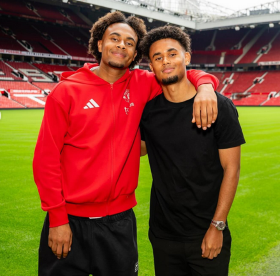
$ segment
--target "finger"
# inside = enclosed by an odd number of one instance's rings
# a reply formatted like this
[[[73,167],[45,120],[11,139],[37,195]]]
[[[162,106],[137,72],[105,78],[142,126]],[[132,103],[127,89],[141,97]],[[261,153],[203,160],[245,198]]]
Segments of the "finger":
[[[212,259],[211,260],[214,258],[215,254],[216,254],[214,249],[210,250],[208,257],[208,259]]]
[[[205,251],[205,243],[204,238],[201,245],[202,253],[202,257],[204,255]]]
[[[208,258],[210,253],[210,249],[206,248],[204,254],[201,256],[204,258]]]
[[[194,111],[193,109],[192,116],[192,123],[195,123],[195,116]]]
[[[48,245],[51,249],[52,248],[52,244],[53,244],[52,240],[48,239]]]
[[[71,232],[70,238],[69,247],[69,251],[71,251],[72,241],[72,234]]]
[[[198,128],[201,128],[201,124],[200,109],[200,105],[195,105],[194,103],[194,109],[193,111],[196,124]]]
[[[213,110],[211,106],[207,106],[207,127],[210,128],[213,120],[212,121],[213,114]]]
[[[207,128],[207,110],[206,106],[201,106],[201,122],[203,130],[206,130]]]
[[[213,256],[213,258],[215,258],[220,254],[215,253]]]
[[[57,245],[56,255],[58,259],[60,259],[62,254],[62,243],[61,243]]]
[[[65,258],[66,258],[69,252],[69,243],[65,243],[63,246],[62,257]]]
[[[216,104],[212,105],[213,112],[212,110],[213,113],[212,118],[212,123],[214,123],[216,121],[218,114],[217,104]]]
[[[54,255],[57,255],[57,244],[53,242],[52,245],[51,249]]]

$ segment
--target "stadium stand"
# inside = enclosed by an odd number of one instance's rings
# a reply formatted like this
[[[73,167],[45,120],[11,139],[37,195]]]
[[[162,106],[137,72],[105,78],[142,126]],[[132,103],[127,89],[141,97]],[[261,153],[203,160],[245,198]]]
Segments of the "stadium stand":
[[[53,78],[54,75],[57,76],[57,80],[59,80],[61,73],[65,71],[72,71],[74,70],[65,65],[58,65],[44,64],[40,64],[34,63],[33,65]]]
[[[6,63],[4,61],[0,61],[0,81],[11,81],[18,80],[22,81],[22,79],[16,71]]]
[[[38,102],[35,99],[35,97],[31,98],[27,96],[26,97],[14,95],[10,97],[27,108],[43,108],[45,104],[44,103],[46,102],[42,101],[41,102],[43,103]]]
[[[280,71],[269,71],[271,72],[266,72],[265,76],[263,77],[263,81],[262,81],[259,83],[258,83],[253,87],[248,90],[249,92],[262,93],[268,93],[274,91],[280,91],[280,83],[279,81]]]
[[[261,95],[259,93],[255,94],[251,93],[248,97],[237,100],[232,100],[235,105],[240,106],[258,106],[260,105],[267,99],[268,95],[269,94]]]
[[[61,72],[78,70],[84,62],[94,62],[93,58],[87,54],[87,46],[89,38],[90,20],[93,22],[109,11],[107,8],[81,7],[73,2],[70,6],[59,1],[32,0],[27,2],[18,0],[0,1],[0,87],[6,94],[0,97],[0,109],[5,107],[18,108],[43,107],[46,99],[44,95],[50,92],[59,80]],[[232,99],[236,105],[280,105],[279,93],[280,89],[280,73],[279,69],[280,61],[280,24],[275,24],[273,29],[266,24],[260,24],[254,28],[242,27],[238,32],[234,29],[224,28],[200,31],[191,31],[190,35],[192,39],[192,56],[191,67],[206,70],[215,75],[220,81],[217,91]],[[151,22],[143,17],[148,29],[165,25],[165,23],[155,20]],[[142,67],[147,67],[148,61],[143,59]]]
[[[280,59],[280,50],[279,52],[280,46],[280,31],[279,29],[274,39],[270,44],[268,50],[262,55],[258,61],[258,62],[275,61],[279,61]]]
[[[7,90],[5,91],[18,90],[24,90],[28,91],[33,90],[39,91],[39,89],[31,84],[32,83],[26,82],[20,81],[22,82],[16,81],[0,81],[0,88]]]
[[[232,83],[229,83],[226,88],[223,92],[226,93],[239,93],[246,92],[250,87],[255,85],[254,82],[257,78],[260,78],[263,74],[263,72],[245,72],[239,73],[241,72],[236,72],[232,74],[231,79],[233,80]]]
[[[239,62],[240,63],[250,63],[254,62],[259,55],[261,55],[262,49],[271,41],[274,36],[278,31],[278,29],[277,28],[273,29],[266,27],[263,29],[262,30],[261,34],[259,37],[246,54]],[[258,35],[261,33],[259,32],[257,35]]]
[[[8,64],[23,74],[27,78],[29,82],[52,82],[51,78],[48,77],[43,73],[36,68],[31,65],[31,64],[23,62],[15,62],[7,61],[7,65]]]
[[[273,97],[268,100],[268,101],[263,104],[263,106],[280,106],[280,94],[278,93],[276,97]]]
[[[26,4],[24,1],[18,0],[10,0],[8,1],[4,0],[0,0],[1,13],[8,14],[12,14],[20,16],[20,15],[24,15],[38,17],[38,15],[32,10],[27,8]]]
[[[58,6],[51,3],[43,3],[31,1],[27,2],[18,0],[11,0],[7,1],[3,0],[0,0],[0,9],[1,7],[0,13],[24,17],[34,17],[32,18],[53,22],[64,22],[68,23],[72,25],[87,25],[85,21],[83,20],[76,14],[70,9],[63,7]]]
[[[0,109],[13,108],[24,108],[25,106],[19,103],[4,96],[0,95]]]
[[[51,91],[56,85],[58,83],[45,83],[37,82],[32,84],[37,87],[38,87],[38,88],[47,92]]]

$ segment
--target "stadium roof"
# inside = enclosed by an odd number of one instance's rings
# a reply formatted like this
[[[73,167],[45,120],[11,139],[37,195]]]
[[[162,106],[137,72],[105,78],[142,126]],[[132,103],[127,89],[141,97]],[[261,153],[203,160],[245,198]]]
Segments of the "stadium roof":
[[[128,13],[146,17],[149,21],[156,20],[166,22],[195,30],[202,30],[222,28],[233,28],[237,26],[241,27],[266,23],[276,23],[280,22],[280,0],[275,1],[250,8],[242,10],[236,12],[227,8],[210,2],[205,0],[101,0],[77,0],[74,2],[82,2],[91,5],[99,6],[108,8],[112,10],[119,10]],[[68,2],[67,0],[63,2]]]

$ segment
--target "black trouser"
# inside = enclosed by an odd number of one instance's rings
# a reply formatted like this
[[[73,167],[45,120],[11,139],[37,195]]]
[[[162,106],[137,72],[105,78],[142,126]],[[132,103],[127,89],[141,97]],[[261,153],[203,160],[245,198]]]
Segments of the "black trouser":
[[[153,233],[149,230],[149,237],[153,248],[155,271],[156,276],[228,276],[228,268],[230,259],[231,237],[229,230],[225,228],[223,235],[223,246],[220,254],[215,258],[211,260],[206,258],[206,259],[202,257],[201,242],[202,244],[203,237],[189,242],[180,242],[161,239],[155,237]]]
[[[138,275],[138,259],[136,229],[136,219],[133,210],[130,210],[114,215],[96,219],[77,217],[69,215],[69,222],[73,235],[71,250],[65,259],[57,259],[48,246],[49,223],[48,214],[46,217],[41,236],[39,252],[39,276],[83,276],[91,274],[94,276],[134,276]]]

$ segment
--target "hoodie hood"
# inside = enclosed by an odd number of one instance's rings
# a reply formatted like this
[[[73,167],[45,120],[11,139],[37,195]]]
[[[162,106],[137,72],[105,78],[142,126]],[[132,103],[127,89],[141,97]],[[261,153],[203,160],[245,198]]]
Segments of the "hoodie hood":
[[[96,63],[95,64],[89,63],[85,63],[84,66],[76,71],[71,71],[63,72],[61,75],[60,81],[69,81],[86,84],[101,85],[108,85],[108,82],[95,75],[90,69],[94,67],[98,67],[100,65]],[[126,81],[130,74],[130,73],[129,69],[127,69],[124,75],[114,83],[114,84]]]

